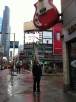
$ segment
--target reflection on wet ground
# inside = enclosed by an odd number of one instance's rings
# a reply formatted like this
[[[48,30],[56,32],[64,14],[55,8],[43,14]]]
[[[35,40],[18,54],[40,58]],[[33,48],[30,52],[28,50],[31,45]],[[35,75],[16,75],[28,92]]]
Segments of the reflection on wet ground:
[[[63,92],[63,77],[61,76],[43,76],[41,80],[41,92],[39,93],[35,93],[35,94],[32,92],[33,82],[32,74],[31,73],[27,73],[27,72],[19,74],[15,73],[13,73],[15,74],[11,76],[8,71],[5,71],[3,74],[3,76],[0,76],[0,102],[18,102],[16,101],[21,102],[74,102],[76,101],[76,97],[70,94],[66,93]]]

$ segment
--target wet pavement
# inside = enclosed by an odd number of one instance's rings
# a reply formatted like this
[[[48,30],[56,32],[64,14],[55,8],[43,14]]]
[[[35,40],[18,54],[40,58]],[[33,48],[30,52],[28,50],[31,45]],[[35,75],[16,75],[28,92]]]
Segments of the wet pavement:
[[[4,69],[6,70],[0,71],[0,102],[18,102],[16,101],[21,102],[76,102],[76,96],[72,95],[73,94],[64,93],[63,90],[63,76],[43,76],[41,80],[41,92],[39,93],[35,93],[35,95],[32,91],[33,82],[32,75],[32,74],[28,72],[22,72],[19,74],[18,75],[15,71],[14,73],[15,74],[11,76],[8,69]]]

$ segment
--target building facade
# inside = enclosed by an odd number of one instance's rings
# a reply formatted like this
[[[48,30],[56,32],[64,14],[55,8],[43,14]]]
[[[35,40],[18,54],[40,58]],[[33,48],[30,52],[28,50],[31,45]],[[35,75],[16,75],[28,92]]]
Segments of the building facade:
[[[2,37],[1,37],[2,40],[1,40],[1,43],[4,48],[4,56],[6,56],[8,60],[9,59],[9,49],[10,47],[9,44],[10,44],[10,34],[8,34],[8,33],[10,33],[10,10],[8,6],[5,6],[5,8],[3,12],[3,21],[2,21]],[[6,34],[7,33],[7,34]]]
[[[69,91],[76,92],[76,0],[61,0],[61,4],[63,16],[63,34],[62,32],[63,36],[62,34],[63,44],[63,70],[64,86],[64,91],[67,92]]]
[[[31,22],[32,24],[32,25],[31,24],[25,23],[24,28],[24,44],[25,56],[25,60],[28,61],[32,60],[32,61],[37,58],[39,61],[39,62],[46,63],[46,62],[50,64],[52,68],[53,67],[56,66],[57,70],[61,72],[63,71],[63,67],[62,56],[62,41],[60,37],[62,32],[61,28],[61,24],[55,26],[54,29],[54,30],[51,28],[47,30],[43,31],[41,31],[37,29],[33,26],[32,26],[33,25],[33,22]],[[33,41],[29,43],[30,42],[26,43],[27,42],[27,38],[26,35],[28,31],[29,40],[30,38],[29,42],[32,38],[30,35],[29,37],[30,33],[30,32],[35,34],[37,31],[39,34],[39,38],[36,40],[40,42],[40,44]],[[29,26],[30,24],[31,28],[31,31]]]

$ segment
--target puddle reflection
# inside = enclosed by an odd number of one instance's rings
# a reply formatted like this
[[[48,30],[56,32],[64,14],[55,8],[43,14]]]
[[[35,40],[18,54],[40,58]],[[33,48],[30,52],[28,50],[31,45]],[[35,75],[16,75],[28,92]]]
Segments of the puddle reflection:
[[[11,86],[13,86],[13,75],[11,75]]]
[[[43,102],[43,99],[41,99],[41,94],[37,93],[33,94],[24,94],[24,95],[26,102]]]
[[[35,94],[33,95],[34,101],[35,102],[41,102],[40,99],[40,93]]]
[[[13,76],[11,74],[10,81],[8,84],[8,93],[11,97],[13,94],[13,83],[14,85],[13,80]]]

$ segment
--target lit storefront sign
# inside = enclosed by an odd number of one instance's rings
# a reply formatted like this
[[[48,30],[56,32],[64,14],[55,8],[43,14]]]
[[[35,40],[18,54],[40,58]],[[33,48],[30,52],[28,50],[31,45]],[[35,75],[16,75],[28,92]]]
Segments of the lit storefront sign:
[[[34,42],[38,41],[39,37],[39,32],[33,32],[35,33],[32,32],[28,33],[27,31],[25,34],[24,40],[25,38],[25,44]],[[38,38],[38,39],[37,40],[37,38]]]
[[[68,29],[68,34],[69,34],[73,33],[76,29],[76,24],[75,24]]]

